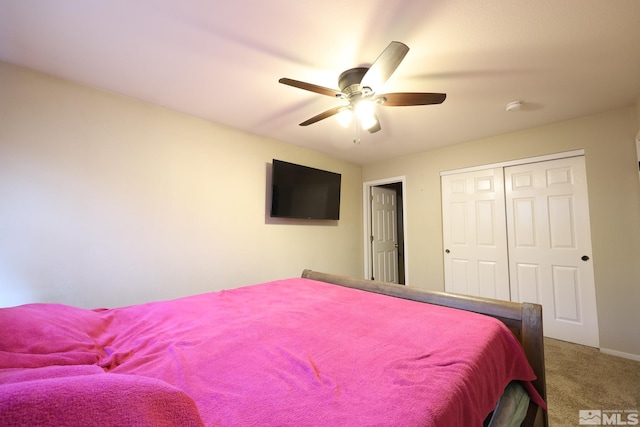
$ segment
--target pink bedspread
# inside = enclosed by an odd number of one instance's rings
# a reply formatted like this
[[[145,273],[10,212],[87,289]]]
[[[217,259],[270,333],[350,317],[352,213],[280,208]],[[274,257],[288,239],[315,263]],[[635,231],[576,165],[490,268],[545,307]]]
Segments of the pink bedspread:
[[[60,408],[62,414],[48,414],[53,425],[57,416],[66,417],[93,404],[97,425],[104,424],[98,417],[105,403],[105,380],[111,389],[131,390],[136,384],[145,391],[123,393],[118,400],[136,402],[130,409],[153,425],[174,413],[190,425],[201,419],[205,425],[236,426],[371,426],[375,425],[430,426],[481,426],[509,381],[535,379],[520,346],[508,329],[495,319],[466,312],[397,299],[303,279],[291,279],[168,301],[104,310],[85,310],[54,304],[34,304],[0,310],[0,425],[13,420],[18,387],[24,407],[31,386],[36,394],[51,384],[50,399],[71,402]],[[85,397],[80,406],[68,398],[81,388]],[[150,391],[150,380],[160,386],[155,394]],[[168,411],[167,400],[172,400],[176,407]],[[145,398],[154,403],[138,408]],[[125,417],[127,404],[119,407]]]

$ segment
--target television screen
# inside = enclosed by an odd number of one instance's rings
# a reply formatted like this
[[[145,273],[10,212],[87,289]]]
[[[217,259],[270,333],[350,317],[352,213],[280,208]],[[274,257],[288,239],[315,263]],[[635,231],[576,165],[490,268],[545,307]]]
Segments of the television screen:
[[[274,159],[272,166],[272,184],[271,217],[338,220],[340,211],[341,174],[331,172],[286,162]]]

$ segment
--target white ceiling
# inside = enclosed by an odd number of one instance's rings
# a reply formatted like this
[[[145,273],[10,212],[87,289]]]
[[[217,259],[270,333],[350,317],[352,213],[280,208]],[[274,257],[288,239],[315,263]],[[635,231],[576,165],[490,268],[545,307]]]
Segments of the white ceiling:
[[[640,94],[640,1],[636,0],[429,0],[232,0],[0,0],[0,59],[210,120],[255,134],[309,148],[361,164],[560,121],[634,104]],[[332,98],[277,83],[282,76],[336,89],[338,74],[351,67],[370,64],[392,40],[402,41],[412,49],[381,91],[445,92],[448,96],[442,105],[403,107],[378,107],[383,130],[375,134],[364,133],[360,144],[352,144],[353,131],[341,128],[333,117],[304,128],[297,124],[340,103]],[[523,110],[506,113],[505,105],[512,100],[524,100]]]

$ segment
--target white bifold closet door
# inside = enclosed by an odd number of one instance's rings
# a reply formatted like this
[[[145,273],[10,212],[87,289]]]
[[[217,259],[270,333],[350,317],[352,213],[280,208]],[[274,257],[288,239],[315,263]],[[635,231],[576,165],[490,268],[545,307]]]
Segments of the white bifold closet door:
[[[510,292],[508,270],[508,262],[503,175],[502,167],[485,170],[442,176],[443,231],[445,254],[445,291],[505,300],[510,300]]]
[[[540,303],[543,307],[544,332],[546,336],[596,347],[599,346],[595,289],[592,261],[586,175],[583,156],[457,174],[442,176],[444,258],[445,262],[445,291],[492,297],[505,300]],[[485,274],[490,264],[495,275]],[[503,226],[505,241],[498,230],[499,226]],[[493,202],[489,201],[491,192],[496,193]],[[495,289],[495,296],[491,295],[491,289]]]
[[[519,302],[527,301],[539,303],[543,306],[544,335],[595,347],[599,346],[595,285],[593,270],[588,198],[584,157],[572,157],[564,159],[521,165],[505,168],[506,208],[508,223],[511,295],[511,300]]]

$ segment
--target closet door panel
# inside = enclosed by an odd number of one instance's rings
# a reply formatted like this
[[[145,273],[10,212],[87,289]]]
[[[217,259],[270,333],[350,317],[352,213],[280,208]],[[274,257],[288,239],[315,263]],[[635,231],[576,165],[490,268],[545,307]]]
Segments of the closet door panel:
[[[502,168],[451,175],[445,175],[441,177],[442,193],[443,242],[446,291],[506,300],[510,300],[509,279],[506,238],[506,222],[504,214],[504,181]]]
[[[585,167],[583,156],[505,167],[506,213],[508,232],[511,293],[513,300],[520,302],[526,301],[540,303],[543,307],[545,336],[597,347],[599,343],[594,279],[591,258],[591,244]]]

